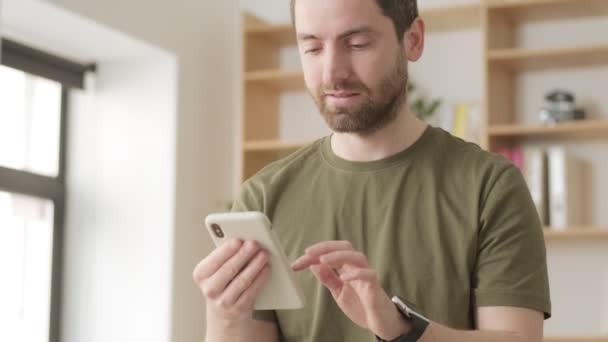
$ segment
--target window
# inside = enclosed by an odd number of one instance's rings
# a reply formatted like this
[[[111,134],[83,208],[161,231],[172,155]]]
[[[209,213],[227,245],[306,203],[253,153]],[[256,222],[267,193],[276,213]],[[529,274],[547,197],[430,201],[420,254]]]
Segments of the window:
[[[59,154],[59,141],[61,102],[61,83],[28,74],[22,71],[0,65],[0,166],[56,177],[58,176]]]
[[[53,226],[53,201],[4,192],[0,192],[0,265],[3,275],[0,285],[0,321],[4,327],[0,331],[0,341],[44,341],[48,340],[50,317],[51,262],[52,258]]]
[[[0,269],[3,275],[0,285],[0,341],[25,342],[59,342],[59,309],[61,282],[63,223],[65,204],[65,131],[68,108],[67,102],[69,89],[82,86],[84,73],[91,68],[6,40],[2,40],[0,74]]]

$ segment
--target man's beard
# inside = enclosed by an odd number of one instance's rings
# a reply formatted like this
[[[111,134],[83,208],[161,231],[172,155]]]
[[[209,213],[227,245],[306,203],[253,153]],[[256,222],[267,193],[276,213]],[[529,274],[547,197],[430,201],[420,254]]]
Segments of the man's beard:
[[[392,71],[381,82],[379,87],[373,91],[364,84],[356,80],[347,80],[328,86],[318,88],[313,97],[322,115],[329,126],[334,132],[370,134],[385,127],[394,121],[399,114],[401,108],[406,103],[408,78],[407,62],[400,54]],[[325,93],[329,91],[341,91],[357,93],[364,98],[359,104],[351,107],[337,106],[328,104]]]

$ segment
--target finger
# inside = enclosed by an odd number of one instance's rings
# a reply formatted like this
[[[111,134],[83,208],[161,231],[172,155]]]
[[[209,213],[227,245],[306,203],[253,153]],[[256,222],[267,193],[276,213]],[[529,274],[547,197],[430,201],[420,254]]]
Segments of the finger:
[[[366,268],[355,268],[346,272],[345,272],[340,275],[340,279],[344,282],[352,281],[357,280],[369,282],[374,284],[378,283],[377,274],[374,270]]]
[[[235,304],[236,307],[242,309],[248,309],[253,308],[254,302],[258,295],[261,290],[266,283],[271,273],[271,269],[269,264],[266,264],[262,269],[256,276],[251,284],[240,296],[237,300]]]
[[[305,250],[305,254],[292,263],[292,268],[294,271],[298,271],[319,263],[320,263],[319,258],[321,255],[329,253],[340,250],[352,250],[352,244],[348,241],[325,241],[314,245],[310,247]]]
[[[343,282],[334,271],[334,270],[329,267],[325,265],[315,265],[311,267],[311,271],[320,282],[331,291],[332,295],[336,296],[339,292],[343,286]]]
[[[309,255],[304,255],[299,258],[291,264],[292,269],[295,271],[299,271],[306,268],[310,267],[312,265],[319,264],[320,262],[318,257],[314,257]]]
[[[219,270],[219,268],[238,252],[243,242],[238,239],[230,239],[214,250],[206,257],[198,263],[193,272],[193,278],[197,284],[208,278]]]
[[[353,250],[352,244],[348,241],[343,240],[341,241],[324,241],[309,247],[304,251],[308,255],[315,256],[319,256],[325,254],[335,251],[342,250]]]
[[[232,281],[244,267],[254,256],[258,252],[260,248],[259,244],[254,241],[246,241],[237,253],[224,264],[218,271],[208,278],[204,285],[204,289],[203,290],[208,297],[215,298],[219,296],[224,290],[230,281]]]
[[[246,290],[250,287],[256,277],[267,263],[268,259],[267,252],[261,250],[248,265],[228,284],[224,292],[218,300],[220,302],[224,305],[229,306],[233,305],[243,293]]]
[[[337,269],[341,268],[345,265],[349,265],[362,268],[366,268],[369,267],[368,261],[366,256],[362,253],[352,250],[346,251],[337,251],[326,254],[321,256],[320,261],[321,263]]]

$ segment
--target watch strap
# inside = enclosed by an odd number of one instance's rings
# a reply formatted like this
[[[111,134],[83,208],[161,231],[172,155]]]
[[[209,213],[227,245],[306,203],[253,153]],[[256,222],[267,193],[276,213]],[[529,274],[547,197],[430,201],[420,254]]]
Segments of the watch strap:
[[[429,324],[429,320],[417,313],[411,310],[397,297],[393,297],[393,301],[401,315],[406,320],[411,324],[411,328],[408,333],[400,336],[393,340],[389,341],[384,340],[376,336],[376,340],[380,342],[417,342],[422,336],[426,330]]]

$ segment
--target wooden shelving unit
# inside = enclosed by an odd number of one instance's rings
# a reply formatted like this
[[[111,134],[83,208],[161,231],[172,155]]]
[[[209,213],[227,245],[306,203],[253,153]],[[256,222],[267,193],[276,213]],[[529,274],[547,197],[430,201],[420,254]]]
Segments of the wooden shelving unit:
[[[608,60],[608,44],[603,45],[557,48],[533,49],[502,49],[490,50],[488,53],[489,62],[494,65],[503,67],[515,71],[541,70],[548,69],[558,69],[576,67],[583,67],[601,65],[605,65]]]
[[[563,240],[567,241],[576,240],[608,240],[608,227],[604,228],[592,227],[570,227],[565,230],[558,230],[547,228],[544,231],[546,240],[552,241],[553,240]]]
[[[518,122],[516,110],[517,78],[520,74],[530,71],[608,65],[608,43],[585,46],[566,46],[537,49],[522,48],[517,41],[518,26],[529,22],[555,20],[579,17],[608,16],[608,0],[481,0],[481,4],[448,6],[421,10],[421,16],[425,20],[427,32],[446,32],[479,29],[483,37],[480,43],[484,49],[484,81],[482,97],[484,101],[481,142],[482,147],[490,151],[531,141],[608,139],[608,121],[586,121],[566,123],[552,126],[534,125],[523,125]],[[294,46],[296,42],[294,30],[290,23],[276,25],[264,22],[246,13],[243,19],[243,106],[241,110],[242,133],[239,140],[241,168],[238,180],[242,182],[268,164],[304,146],[307,142],[297,141],[283,141],[279,133],[279,99],[284,92],[305,91],[305,87],[302,70],[281,70],[279,59],[281,49]],[[544,231],[546,241],[608,241],[608,227],[572,227],[562,232],[547,227]],[[608,342],[608,337],[590,336],[572,336],[568,337],[546,337],[545,342]]]
[[[246,82],[250,85],[257,85],[271,87],[278,91],[297,91],[304,90],[305,86],[302,71],[264,70],[254,71],[246,73]]]
[[[568,337],[548,337],[544,338],[544,342],[608,342],[608,337],[604,337],[598,336],[594,337],[576,336],[572,336]]]
[[[269,140],[267,141],[251,141],[244,143],[244,147],[245,151],[249,152],[262,151],[289,151],[296,150],[306,145],[309,142],[288,142],[277,140]]]
[[[284,24],[274,25],[262,23],[251,23],[245,33],[247,39],[260,39],[269,41],[278,46],[288,46],[296,44],[296,39],[292,24]]]
[[[593,120],[564,123],[553,125],[523,125],[519,122],[517,112],[517,78],[524,73],[531,71],[571,69],[602,65],[608,65],[608,43],[589,46],[560,46],[552,48],[530,49],[519,46],[518,41],[519,25],[537,21],[553,21],[575,17],[608,16],[608,1],[602,0],[485,0],[482,5],[486,7],[482,15],[482,33],[484,37],[482,44],[485,49],[485,115],[482,119],[483,124],[482,147],[495,152],[501,148],[542,141],[560,142],[573,140],[582,141],[600,139],[608,140],[608,121],[597,121]],[[597,242],[608,242],[608,227],[569,227],[565,230],[558,230],[547,227],[544,231],[545,239],[548,243]],[[554,336],[543,339],[548,342],[608,342],[608,337],[596,336]]]
[[[603,0],[580,0],[576,1],[568,0],[485,0],[488,11],[491,13],[499,12],[508,17],[509,20],[517,24],[524,22],[537,21],[556,20],[570,18],[608,15],[608,4]]]
[[[561,123],[553,125],[528,125],[510,124],[494,125],[489,127],[487,132],[490,138],[506,138],[528,140],[557,139],[582,139],[586,140],[593,139],[604,139],[608,138],[608,120],[584,120],[584,121]]]
[[[551,127],[535,125],[531,126],[522,126],[518,124],[516,108],[516,79],[520,74],[530,71],[551,69],[577,68],[601,65],[608,65],[608,43],[589,46],[563,47],[529,49],[518,46],[517,33],[520,24],[530,21],[543,21],[585,16],[587,17],[608,15],[608,1],[602,0],[485,0],[486,9],[482,17],[486,63],[485,71],[485,96],[486,102],[485,133],[482,137],[482,147],[495,152],[500,148],[531,140],[554,139],[601,139],[608,138],[608,123],[601,121],[589,121],[566,123]]]
[[[481,19],[481,6],[478,4],[465,4],[463,5],[458,5],[434,8],[422,9],[420,10],[420,14],[425,22],[427,31],[431,32],[454,31],[467,30],[479,28]]]

